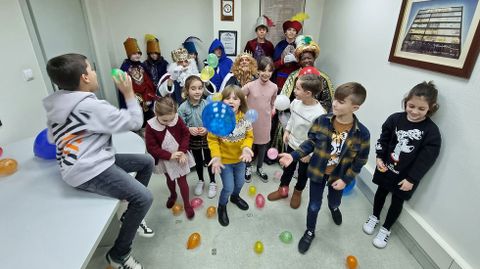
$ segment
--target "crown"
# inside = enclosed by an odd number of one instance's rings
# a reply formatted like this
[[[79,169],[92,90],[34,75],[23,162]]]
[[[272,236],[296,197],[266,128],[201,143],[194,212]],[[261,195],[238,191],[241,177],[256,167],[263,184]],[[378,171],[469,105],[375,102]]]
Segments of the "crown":
[[[173,51],[172,50],[171,56],[172,54],[172,59],[176,62],[188,60],[188,51],[184,48],[179,48]]]
[[[312,52],[315,59],[319,56],[320,49],[319,45],[315,42],[313,40],[311,36],[307,35],[298,35],[295,41],[297,47],[296,48],[294,53],[297,60],[299,60],[302,53],[307,52]]]
[[[248,52],[244,52],[240,53],[237,57],[241,58],[242,57],[250,57],[254,58],[253,57],[252,53],[247,51]]]

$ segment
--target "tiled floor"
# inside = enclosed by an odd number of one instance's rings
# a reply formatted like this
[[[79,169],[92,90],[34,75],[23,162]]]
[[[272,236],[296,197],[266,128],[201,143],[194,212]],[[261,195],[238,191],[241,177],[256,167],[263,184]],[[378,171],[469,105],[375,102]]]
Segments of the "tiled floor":
[[[255,185],[258,192],[265,196],[278,187],[279,179],[272,179],[274,171],[282,171],[278,165],[265,165],[264,169],[270,175],[270,182],[264,183],[254,176],[252,183],[244,185],[241,196],[250,204],[249,211],[242,211],[230,202],[227,207],[231,224],[226,227],[221,226],[215,218],[209,220],[206,216],[206,210],[209,205],[217,206],[218,198],[208,199],[205,192],[201,197],[204,202],[203,206],[197,209],[194,220],[187,220],[184,214],[176,217],[164,206],[168,195],[164,176],[154,175],[150,182],[150,188],[156,198],[147,218],[147,223],[156,233],[153,238],[137,238],[134,243],[133,255],[148,269],[159,268],[336,268],[346,268],[345,259],[348,255],[355,255],[359,264],[358,268],[402,268],[422,268],[393,232],[387,249],[380,250],[375,248],[370,241],[374,238],[363,233],[361,226],[371,212],[371,205],[359,189],[355,188],[351,194],[343,197],[341,208],[343,215],[343,223],[340,227],[333,223],[329,210],[324,203],[319,214],[315,239],[309,251],[304,256],[297,251],[297,244],[305,229],[306,208],[308,200],[308,187],[303,193],[302,206],[296,210],[289,208],[289,199],[272,202],[267,201],[264,208],[258,209],[255,205],[255,198],[248,195],[248,186]],[[103,241],[91,259],[88,269],[105,268],[106,264],[104,256],[115,236],[118,221],[114,220]],[[197,231],[201,236],[201,244],[193,250],[187,250],[186,246],[189,235]],[[287,244],[280,241],[279,234],[283,231],[290,231],[293,235],[293,243]],[[264,243],[264,251],[261,255],[254,252],[253,247],[256,240]],[[196,183],[196,172],[189,174],[191,194],[193,199],[193,189]],[[292,181],[290,195],[295,181]],[[222,182],[217,176],[217,182]]]

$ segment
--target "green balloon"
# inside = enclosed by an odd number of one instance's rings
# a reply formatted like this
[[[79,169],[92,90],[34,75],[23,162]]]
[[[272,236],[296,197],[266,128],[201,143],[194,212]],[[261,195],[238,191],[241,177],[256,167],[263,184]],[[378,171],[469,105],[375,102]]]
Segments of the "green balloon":
[[[288,243],[292,242],[293,238],[292,233],[288,231],[285,231],[281,233],[279,237],[282,242],[284,243]]]
[[[210,53],[207,58],[207,61],[208,65],[212,67],[212,68],[216,68],[218,65],[218,58],[214,53]]]
[[[117,68],[113,69],[112,68],[111,74],[112,76],[118,78],[116,79],[120,80],[120,76],[122,76],[123,78],[124,73],[123,71]]]

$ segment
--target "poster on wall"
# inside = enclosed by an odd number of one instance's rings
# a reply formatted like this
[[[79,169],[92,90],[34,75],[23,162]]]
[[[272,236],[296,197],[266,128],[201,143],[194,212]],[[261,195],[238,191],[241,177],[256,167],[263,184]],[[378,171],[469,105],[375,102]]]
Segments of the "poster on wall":
[[[284,33],[282,28],[282,24],[287,20],[288,20],[296,14],[300,12],[305,12],[305,0],[261,0],[260,11],[260,15],[265,15],[270,18],[276,26],[270,28],[267,38],[275,45],[280,41],[284,39]]]
[[[455,1],[443,0],[420,1],[416,0],[403,0],[389,57],[389,61],[457,76],[466,78],[470,77],[479,52],[480,44],[480,31],[479,27],[480,15],[479,0],[459,0]]]
[[[222,43],[224,45],[225,53],[228,56],[236,56],[237,54],[237,31],[219,31],[219,39]]]

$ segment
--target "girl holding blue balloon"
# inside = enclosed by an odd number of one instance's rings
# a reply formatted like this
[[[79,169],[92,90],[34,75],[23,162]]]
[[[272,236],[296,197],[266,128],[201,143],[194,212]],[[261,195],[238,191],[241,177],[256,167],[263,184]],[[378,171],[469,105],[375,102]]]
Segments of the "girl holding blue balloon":
[[[242,210],[248,210],[249,206],[239,195],[244,184],[245,180],[245,162],[251,162],[253,155],[252,147],[253,141],[253,131],[251,123],[244,117],[248,109],[246,98],[240,87],[233,85],[229,85],[222,92],[222,99],[223,103],[215,102],[208,105],[202,114],[202,119],[209,132],[207,138],[212,157],[209,165],[215,174],[220,173],[223,185],[219,199],[218,212],[218,217],[219,223],[223,226],[229,225],[229,220],[226,208],[229,198],[231,202],[235,204]],[[229,133],[222,132],[229,126],[234,127],[233,130],[229,128]],[[225,121],[221,124],[216,124],[218,121]],[[230,117],[233,111],[235,117]]]

